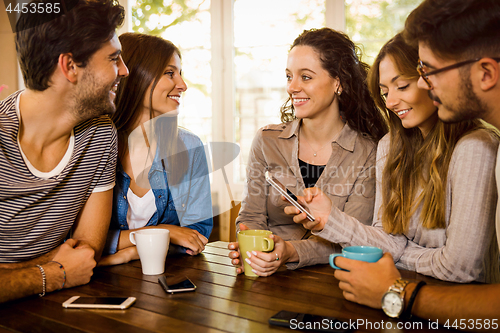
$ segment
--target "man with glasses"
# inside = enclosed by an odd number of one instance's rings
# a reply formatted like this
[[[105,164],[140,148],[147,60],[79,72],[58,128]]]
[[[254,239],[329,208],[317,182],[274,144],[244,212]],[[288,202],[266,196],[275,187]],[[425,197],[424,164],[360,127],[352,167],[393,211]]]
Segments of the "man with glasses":
[[[456,122],[469,119],[480,118],[500,129],[500,38],[500,0],[426,0],[410,14],[406,22],[405,36],[410,43],[418,43],[420,60],[417,69],[422,77],[418,82],[419,87],[429,91],[429,95],[438,109],[439,118],[445,122]],[[405,314],[410,310],[411,314],[454,328],[478,331],[497,331],[500,327],[500,284],[482,285],[439,286],[421,285],[410,283],[405,288],[404,300]],[[337,270],[334,275],[340,280],[339,287],[344,290],[346,299],[380,309],[382,297],[400,276],[389,253],[376,263],[367,263],[338,257],[335,264],[349,272]],[[500,151],[497,160],[497,185],[500,189]],[[500,240],[500,208],[497,208],[497,239]]]

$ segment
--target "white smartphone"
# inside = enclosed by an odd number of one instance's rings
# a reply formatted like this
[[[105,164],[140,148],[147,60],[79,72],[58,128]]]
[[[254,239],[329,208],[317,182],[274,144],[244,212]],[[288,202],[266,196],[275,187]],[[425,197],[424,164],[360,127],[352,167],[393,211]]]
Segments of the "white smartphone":
[[[135,302],[136,298],[134,297],[95,297],[77,296],[73,296],[62,304],[63,307],[68,308],[80,308],[103,309],[127,309]]]
[[[287,193],[286,187],[274,177],[270,175],[270,174],[267,170],[265,173],[265,178],[267,182],[268,182],[281,194],[294,206],[300,210],[302,212],[306,213],[307,219],[311,221],[315,221],[314,217],[301,205]]]
[[[193,291],[197,288],[190,279],[185,276],[180,275],[180,276],[163,275],[159,277],[158,281],[166,292],[171,293]]]

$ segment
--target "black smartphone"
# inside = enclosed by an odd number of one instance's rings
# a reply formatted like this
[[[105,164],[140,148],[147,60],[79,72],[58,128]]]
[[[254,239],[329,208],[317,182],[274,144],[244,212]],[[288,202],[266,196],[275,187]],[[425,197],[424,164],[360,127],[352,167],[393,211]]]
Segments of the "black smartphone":
[[[193,291],[197,288],[190,279],[185,276],[179,275],[181,276],[163,275],[159,277],[158,281],[162,286],[164,290],[168,293],[185,292],[189,291]]]
[[[313,332],[326,332],[341,333],[352,332],[356,329],[348,322],[339,320],[333,317],[328,317],[310,314],[301,313],[286,311],[282,310],[270,318],[269,319],[269,324],[288,328],[294,330]]]

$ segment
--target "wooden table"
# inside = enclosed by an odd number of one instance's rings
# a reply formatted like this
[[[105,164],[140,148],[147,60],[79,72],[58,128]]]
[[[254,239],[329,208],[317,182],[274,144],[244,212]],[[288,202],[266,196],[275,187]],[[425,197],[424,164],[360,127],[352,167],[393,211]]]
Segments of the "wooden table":
[[[394,329],[399,321],[391,321],[381,311],[362,306],[345,300],[333,275],[334,270],[327,265],[319,265],[292,271],[284,269],[267,278],[253,278],[237,275],[227,256],[227,242],[213,242],[208,245],[202,254],[195,257],[186,256],[168,256],[166,264],[166,274],[186,274],[197,286],[197,291],[171,295],[164,292],[157,282],[158,276],[147,276],[142,274],[140,262],[136,261],[122,265],[96,269],[91,282],[86,285],[49,294],[42,298],[36,296],[0,305],[0,332],[141,332],[255,332],[292,331],[287,329],[268,325],[268,318],[281,310],[309,313],[340,318],[348,321],[365,320],[365,324],[359,327],[358,332],[375,331],[387,331],[389,323]],[[73,295],[90,296],[133,296],[137,298],[136,303],[128,310],[87,310],[62,308],[61,303]],[[429,329],[427,321],[401,322],[416,329],[392,330],[396,332],[437,332],[441,330]],[[414,273],[402,272],[405,278],[422,278]],[[368,321],[376,329],[367,331]]]

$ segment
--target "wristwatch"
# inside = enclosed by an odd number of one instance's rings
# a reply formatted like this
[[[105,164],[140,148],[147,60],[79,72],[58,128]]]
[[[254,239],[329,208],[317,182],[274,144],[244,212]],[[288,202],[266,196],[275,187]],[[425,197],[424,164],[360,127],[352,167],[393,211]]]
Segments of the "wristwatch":
[[[386,315],[392,318],[398,318],[403,313],[404,307],[404,303],[405,287],[410,282],[399,277],[395,282],[388,290],[384,295],[381,302],[382,308]]]

